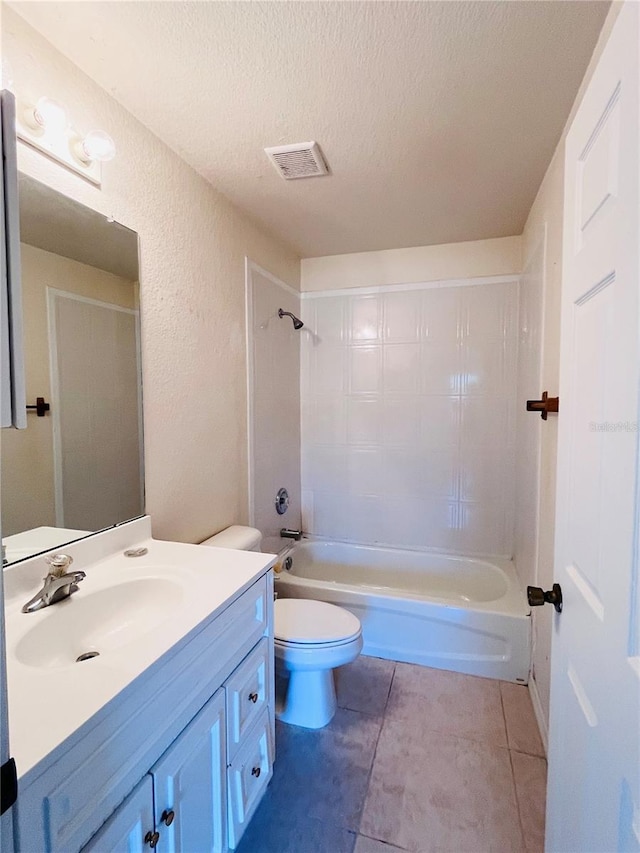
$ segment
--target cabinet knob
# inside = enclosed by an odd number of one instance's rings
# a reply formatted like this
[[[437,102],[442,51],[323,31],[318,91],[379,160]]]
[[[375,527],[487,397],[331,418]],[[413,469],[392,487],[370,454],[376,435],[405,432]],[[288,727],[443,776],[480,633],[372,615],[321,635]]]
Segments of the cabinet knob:
[[[257,778],[261,775],[261,769],[258,765],[251,770],[253,776]]]
[[[250,693],[248,698],[251,702],[255,704],[257,702],[258,698],[258,693],[254,692]]]
[[[160,836],[158,832],[148,831],[144,838],[144,843],[149,845],[152,849],[155,848],[159,840]]]
[[[175,812],[169,808],[169,810],[165,809],[162,813],[160,820],[167,826],[169,826],[173,823],[175,816]]]

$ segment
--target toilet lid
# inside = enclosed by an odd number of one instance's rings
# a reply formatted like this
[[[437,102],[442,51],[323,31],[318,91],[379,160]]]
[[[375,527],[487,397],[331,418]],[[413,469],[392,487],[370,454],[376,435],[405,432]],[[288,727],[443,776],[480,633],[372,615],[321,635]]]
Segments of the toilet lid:
[[[346,640],[358,634],[362,628],[358,618],[343,608],[320,601],[301,599],[279,599],[274,602],[275,626],[275,638],[282,641],[300,643],[325,643]]]

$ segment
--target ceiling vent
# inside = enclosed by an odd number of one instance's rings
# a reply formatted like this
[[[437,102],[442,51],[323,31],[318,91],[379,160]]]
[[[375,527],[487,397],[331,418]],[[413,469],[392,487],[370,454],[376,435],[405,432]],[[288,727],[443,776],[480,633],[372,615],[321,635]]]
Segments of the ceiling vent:
[[[328,175],[329,171],[319,146],[316,142],[309,142],[265,148],[265,152],[280,175],[286,180],[305,178]]]

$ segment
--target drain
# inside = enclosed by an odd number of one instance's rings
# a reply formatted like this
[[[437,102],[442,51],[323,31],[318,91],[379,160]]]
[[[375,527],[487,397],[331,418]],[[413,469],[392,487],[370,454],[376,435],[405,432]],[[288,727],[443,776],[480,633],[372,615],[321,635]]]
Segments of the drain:
[[[80,655],[76,658],[76,662],[80,662],[91,659],[97,657],[100,653],[97,651],[90,651]]]

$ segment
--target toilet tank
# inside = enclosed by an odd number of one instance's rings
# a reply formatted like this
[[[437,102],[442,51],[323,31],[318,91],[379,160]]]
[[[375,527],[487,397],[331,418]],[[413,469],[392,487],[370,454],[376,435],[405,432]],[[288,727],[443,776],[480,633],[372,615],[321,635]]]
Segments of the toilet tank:
[[[258,529],[246,526],[234,525],[225,529],[219,533],[203,541],[201,545],[239,550],[260,552],[262,539],[262,534]]]

